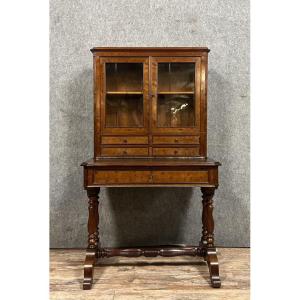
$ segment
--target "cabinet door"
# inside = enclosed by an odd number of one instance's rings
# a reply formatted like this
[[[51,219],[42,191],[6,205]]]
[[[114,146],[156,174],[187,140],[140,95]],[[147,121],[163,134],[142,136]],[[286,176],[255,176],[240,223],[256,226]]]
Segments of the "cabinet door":
[[[153,133],[164,134],[199,134],[200,130],[200,67],[201,61],[200,57],[157,57],[152,59],[151,81],[152,89],[152,110],[151,125]]]
[[[138,57],[140,58],[115,58],[101,58],[100,64],[102,68],[101,85],[101,131],[103,135],[115,134],[119,135],[138,134],[146,134],[148,130],[148,119],[149,75],[149,62],[148,58]]]

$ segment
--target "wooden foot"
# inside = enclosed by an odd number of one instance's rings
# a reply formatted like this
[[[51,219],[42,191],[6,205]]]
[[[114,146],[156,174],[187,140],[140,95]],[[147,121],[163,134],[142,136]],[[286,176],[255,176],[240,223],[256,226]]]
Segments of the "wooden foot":
[[[220,288],[221,284],[221,281],[219,275],[219,265],[216,250],[217,249],[213,248],[211,249],[207,249],[206,261],[207,261],[208,266],[210,275],[211,283],[212,287],[216,288]]]
[[[86,253],[86,256],[84,266],[84,273],[83,288],[84,290],[88,290],[91,289],[93,281],[93,274],[94,266],[96,262],[97,258],[96,257],[96,251],[94,250],[90,250],[88,249]]]
[[[202,251],[203,256],[204,254],[204,259],[207,263],[209,270],[211,282],[212,287],[217,288],[221,287],[221,283],[219,275],[219,267],[216,249],[214,245],[214,230],[213,207],[213,199],[215,188],[213,187],[202,187],[201,190],[203,195],[203,199],[202,203],[203,205],[202,220],[202,236],[200,244]]]
[[[93,281],[93,271],[98,255],[98,251],[100,243],[99,238],[99,233],[98,226],[99,222],[98,205],[99,204],[98,200],[98,196],[100,189],[98,188],[88,188],[87,191],[89,202],[88,211],[89,209],[88,228],[88,244],[85,261],[84,266],[84,270],[83,289],[86,290],[91,289]]]

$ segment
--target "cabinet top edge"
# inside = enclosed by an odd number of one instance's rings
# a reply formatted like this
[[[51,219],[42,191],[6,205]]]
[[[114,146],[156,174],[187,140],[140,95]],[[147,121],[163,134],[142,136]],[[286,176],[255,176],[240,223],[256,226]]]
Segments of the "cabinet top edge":
[[[92,52],[98,52],[102,51],[106,52],[110,52],[119,51],[117,52],[124,51],[184,51],[193,51],[206,52],[210,52],[210,49],[206,47],[95,47],[89,50]]]
[[[82,163],[81,166],[88,167],[94,167],[96,166],[101,167],[131,166],[131,167],[138,166],[150,167],[167,166],[197,166],[216,167],[221,166],[221,163],[213,160],[209,158],[198,158],[194,157],[180,158],[155,158],[150,157],[146,158],[105,158],[91,159]]]

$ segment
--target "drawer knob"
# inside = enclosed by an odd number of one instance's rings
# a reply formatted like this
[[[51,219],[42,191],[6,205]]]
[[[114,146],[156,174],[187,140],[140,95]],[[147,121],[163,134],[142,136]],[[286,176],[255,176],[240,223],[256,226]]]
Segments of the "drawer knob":
[[[123,155],[126,155],[127,153],[127,151],[125,149],[123,152]]]
[[[125,139],[124,138],[123,143],[127,143],[127,139]]]
[[[174,142],[177,143],[180,141],[177,139],[175,139]]]

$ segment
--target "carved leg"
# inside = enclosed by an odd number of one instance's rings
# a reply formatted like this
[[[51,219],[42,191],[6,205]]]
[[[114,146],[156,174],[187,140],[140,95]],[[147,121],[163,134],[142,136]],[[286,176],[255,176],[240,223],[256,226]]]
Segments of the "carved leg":
[[[87,194],[89,199],[88,204],[89,215],[88,218],[88,244],[84,266],[84,275],[83,288],[84,290],[91,289],[93,280],[93,269],[97,259],[99,246],[99,233],[98,226],[99,222],[98,205],[99,204],[98,199],[98,195],[101,188],[87,188]]]
[[[214,244],[214,230],[213,207],[213,199],[215,188],[207,187],[203,187],[201,188],[203,200],[202,202],[203,206],[202,217],[202,237],[200,243],[203,250],[204,258],[207,262],[210,274],[211,282],[213,287],[220,287],[221,283],[219,275],[219,266],[216,251]]]

